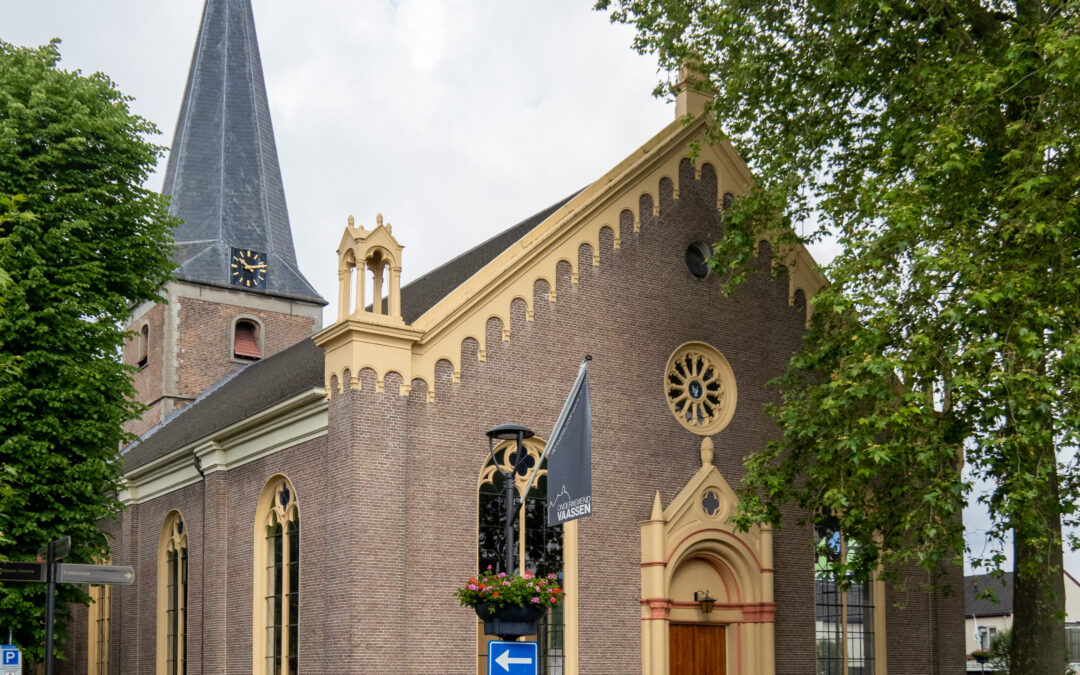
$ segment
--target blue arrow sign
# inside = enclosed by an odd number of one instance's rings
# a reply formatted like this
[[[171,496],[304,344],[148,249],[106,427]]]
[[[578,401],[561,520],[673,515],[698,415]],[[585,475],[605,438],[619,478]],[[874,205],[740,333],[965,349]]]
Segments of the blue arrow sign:
[[[4,666],[21,666],[21,654],[17,646],[11,645],[0,645],[0,663]]]
[[[488,675],[538,675],[538,642],[515,642],[493,641],[488,643]]]

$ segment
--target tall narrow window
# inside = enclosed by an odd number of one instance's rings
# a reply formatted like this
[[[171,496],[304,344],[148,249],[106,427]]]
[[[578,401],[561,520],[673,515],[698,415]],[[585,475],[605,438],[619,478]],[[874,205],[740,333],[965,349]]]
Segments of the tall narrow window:
[[[187,620],[188,559],[187,534],[183,518],[177,511],[171,511],[166,519],[159,548],[158,581],[158,647],[157,672],[161,675],[185,675],[187,663],[186,644]]]
[[[843,537],[836,519],[831,517],[814,526],[817,545],[817,558],[815,566],[815,613],[817,636],[817,674],[822,675],[871,675],[875,672],[874,661],[874,608],[871,582],[851,582],[846,589],[834,573],[835,564],[851,555],[848,543]]]
[[[233,349],[235,357],[248,360],[257,360],[261,358],[261,349],[259,343],[259,337],[258,324],[251,320],[241,319],[236,322],[234,332]]]
[[[524,519],[519,505],[517,524],[513,531],[517,573],[527,570],[538,575],[554,574],[560,581],[563,577],[563,527],[547,527],[547,474],[546,460],[537,473],[537,477],[524,500]],[[502,474],[515,463],[516,442],[506,442],[495,448],[495,464],[489,459],[481,472],[478,506],[478,568],[483,571],[490,564],[494,570],[504,571],[505,534],[503,524],[504,505],[503,500],[505,482]],[[564,658],[564,627],[563,604],[545,614],[540,627],[540,665],[539,672],[552,675],[562,673]],[[543,441],[528,438],[525,443],[526,456],[515,476],[516,492],[519,499],[544,449]],[[486,639],[481,639],[478,660],[478,672],[487,673]]]
[[[92,602],[89,608],[88,653],[88,668],[87,672],[91,675],[108,675],[109,653],[109,639],[111,612],[111,586],[105,585],[96,586],[89,586],[89,593]]]
[[[257,512],[256,535],[256,643],[255,658],[262,662],[255,663],[256,671],[270,675],[294,675],[298,671],[300,563],[300,522],[296,499],[290,484],[283,478],[275,478],[266,487]]]
[[[146,323],[145,323],[141,328],[138,340],[138,359],[137,364],[139,368],[143,368],[147,366],[148,362],[149,327]]]

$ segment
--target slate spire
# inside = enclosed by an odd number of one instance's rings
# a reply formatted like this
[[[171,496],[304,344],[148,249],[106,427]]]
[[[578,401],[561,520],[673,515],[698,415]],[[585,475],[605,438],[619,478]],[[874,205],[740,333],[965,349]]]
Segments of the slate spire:
[[[261,287],[252,290],[271,295],[327,304],[298,269],[270,115],[250,0],[206,0],[202,20],[166,170],[163,193],[172,197],[171,213],[185,221],[175,229],[177,280],[234,288],[230,267],[233,247],[258,252],[266,255],[266,278]]]

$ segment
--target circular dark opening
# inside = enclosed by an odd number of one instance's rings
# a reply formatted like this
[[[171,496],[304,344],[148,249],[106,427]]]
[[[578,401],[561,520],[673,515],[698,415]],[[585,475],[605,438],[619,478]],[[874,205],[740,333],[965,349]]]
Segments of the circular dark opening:
[[[694,380],[690,382],[688,387],[688,391],[691,397],[696,400],[701,399],[704,393],[703,387],[699,381]]]
[[[711,249],[702,241],[692,242],[687,248],[685,255],[685,259],[687,267],[691,273],[698,278],[704,278],[708,275],[709,271],[706,261],[711,255]]]

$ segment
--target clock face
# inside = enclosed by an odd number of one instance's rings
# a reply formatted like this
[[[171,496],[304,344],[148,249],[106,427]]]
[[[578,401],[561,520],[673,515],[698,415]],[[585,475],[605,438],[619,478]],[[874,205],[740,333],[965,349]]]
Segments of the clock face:
[[[232,248],[232,253],[230,263],[231,284],[248,288],[259,288],[264,285],[267,271],[266,257],[264,253],[248,249]]]

